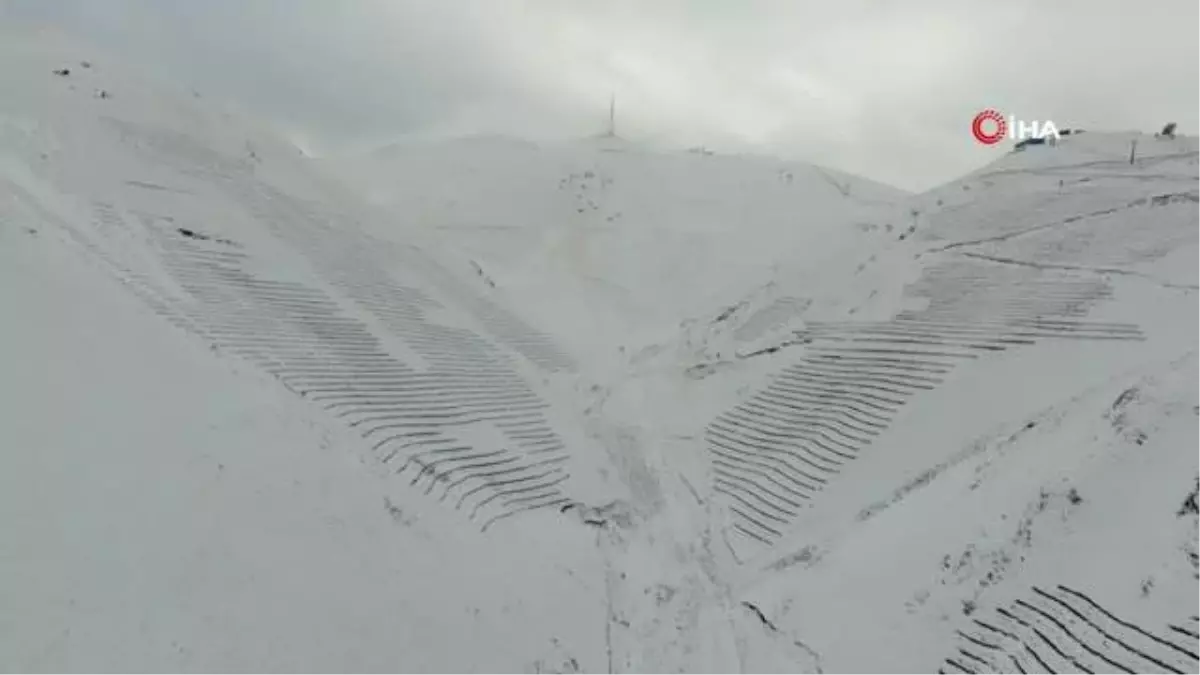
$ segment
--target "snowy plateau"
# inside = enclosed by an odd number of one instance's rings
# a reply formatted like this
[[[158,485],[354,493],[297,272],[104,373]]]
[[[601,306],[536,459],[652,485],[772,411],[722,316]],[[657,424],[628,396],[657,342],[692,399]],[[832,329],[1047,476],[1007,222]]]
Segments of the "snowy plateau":
[[[615,136],[539,145],[495,136],[399,143],[358,158],[310,158],[270,129],[178,83],[155,81],[56,34],[4,35],[0,49],[0,671],[981,672],[1197,672],[1198,140],[1096,130],[1017,152],[937,189],[914,195],[822,167],[756,157],[650,150]]]

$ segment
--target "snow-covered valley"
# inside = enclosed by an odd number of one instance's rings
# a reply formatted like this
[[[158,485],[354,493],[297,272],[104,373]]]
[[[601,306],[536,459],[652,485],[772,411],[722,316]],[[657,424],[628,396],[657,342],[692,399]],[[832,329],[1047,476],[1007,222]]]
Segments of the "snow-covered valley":
[[[143,78],[57,35],[4,35],[0,55],[0,533],[0,670],[28,671],[934,672],[1197,672],[1197,546],[1198,140],[1093,131],[1009,155],[964,178],[916,196],[819,167],[759,158],[647,152],[616,138],[543,146],[493,137],[397,146],[355,160],[311,160],[266,129],[185,88]]]

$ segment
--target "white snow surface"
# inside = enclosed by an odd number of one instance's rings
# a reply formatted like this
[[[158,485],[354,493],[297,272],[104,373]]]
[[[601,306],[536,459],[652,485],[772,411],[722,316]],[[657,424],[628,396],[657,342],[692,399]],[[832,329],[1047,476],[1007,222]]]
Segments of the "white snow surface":
[[[1197,601],[1197,139],[1091,131],[1011,154],[960,180],[916,196],[810,165],[748,157],[646,152],[616,137],[540,146],[495,137],[394,145],[365,158],[315,160],[186,85],[153,81],[60,33],[6,29],[0,42],[0,670],[15,671],[984,672],[1197,672]]]
[[[398,220],[408,241],[442,241],[467,258],[472,271],[539,325],[553,328],[560,344],[600,373],[616,365],[626,351],[673,337],[684,320],[736,300],[783,268],[798,268],[861,249],[871,230],[880,229],[907,193],[833,170],[758,157],[724,156],[693,152],[664,153],[644,150],[618,137],[599,137],[571,143],[539,144],[498,137],[478,137],[453,141],[400,143],[360,158],[322,160],[325,172],[370,203],[396,214],[379,236],[396,237]]]

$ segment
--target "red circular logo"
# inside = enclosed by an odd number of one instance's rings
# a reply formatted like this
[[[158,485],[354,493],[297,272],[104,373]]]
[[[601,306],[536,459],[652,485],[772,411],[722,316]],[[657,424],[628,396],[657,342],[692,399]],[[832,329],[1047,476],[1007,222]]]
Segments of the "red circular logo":
[[[972,122],[971,129],[976,140],[985,145],[991,145],[1000,141],[1005,135],[1007,131],[1007,124],[999,112],[993,109],[987,109],[976,115]]]

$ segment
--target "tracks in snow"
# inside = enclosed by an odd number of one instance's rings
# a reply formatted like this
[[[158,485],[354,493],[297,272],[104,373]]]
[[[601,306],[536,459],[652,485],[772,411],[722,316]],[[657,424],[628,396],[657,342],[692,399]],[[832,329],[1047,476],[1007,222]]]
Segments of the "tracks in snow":
[[[469,288],[420,251],[369,240],[344,223],[335,224],[180,136],[159,134],[123,124],[119,128],[145,152],[231,197],[286,246],[263,248],[250,239],[208,223],[195,223],[157,202],[152,212],[102,201],[94,202],[92,227],[80,227],[44,210],[35,199],[14,185],[14,192],[39,219],[50,221],[156,313],[221,350],[251,362],[364,438],[380,465],[402,478],[409,486],[465,512],[482,529],[525,511],[568,503],[562,484],[569,478],[567,447],[544,414],[548,404],[530,387],[506,346],[542,371],[573,369],[574,363],[545,336]],[[494,341],[466,326],[445,324],[464,314],[496,335]]]
[[[1200,668],[1197,646],[1200,635],[1197,616],[1153,630],[1121,618],[1081,591],[1062,585],[1052,588],[1033,587],[1024,596],[973,617],[968,625],[956,632],[956,651],[944,660],[939,673],[974,673],[989,672],[1012,673],[1043,672],[1053,673],[1142,672],[1190,673]]]
[[[567,478],[565,448],[541,412],[547,406],[484,340],[470,332],[423,320],[430,298],[415,290],[389,286],[380,273],[376,285],[367,276],[378,270],[360,257],[354,270],[329,282],[373,314],[424,362],[406,361],[330,294],[303,283],[273,280],[254,270],[251,255],[238,251],[223,251],[206,242],[181,239],[161,230],[154,231],[170,274],[191,299],[184,311],[214,345],[255,363],[303,397],[319,405],[368,442],[381,463],[408,478],[410,485],[468,512],[485,530],[495,521],[532,508],[557,505],[567,500],[559,488]],[[489,448],[462,436],[464,428],[481,425],[497,428],[504,440]]]
[[[1149,276],[1129,268],[1197,244],[1194,205],[1200,197],[1192,190],[1134,197],[1125,191],[1105,198],[1105,208],[1095,208],[1096,194],[1054,194],[1037,211],[1061,212],[1062,218],[1032,225],[1019,221],[974,223],[975,239],[946,244],[927,253],[938,256],[905,291],[908,297],[926,302],[924,309],[902,311],[886,322],[815,322],[795,336],[805,346],[803,357],[779,373],[767,386],[716,418],[706,428],[714,491],[723,494],[734,517],[732,528],[752,545],[771,545],[782,536],[802,508],[880,435],[909,401],[943,382],[958,366],[987,355],[1049,339],[1142,340],[1138,326],[1087,320],[1091,308],[1113,296],[1106,274]],[[1131,227],[1130,209],[1156,209],[1155,217]],[[1149,279],[1170,288],[1195,288]],[[763,308],[768,321],[776,307]]]
[[[925,309],[900,312],[892,321],[811,323],[799,336],[807,343],[805,355],[745,401],[713,419],[706,431],[715,491],[724,495],[734,518],[732,528],[744,538],[768,547],[781,537],[802,508],[880,435],[909,400],[936,387],[957,367],[985,355],[1050,339],[1142,340],[1138,326],[1087,321],[1083,318],[1093,304],[1112,295],[1105,280],[1081,277],[1065,271],[999,265],[957,257],[930,268],[907,292],[927,300]]]

